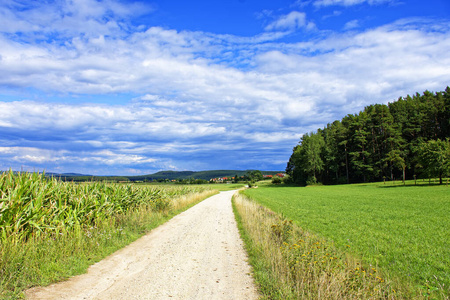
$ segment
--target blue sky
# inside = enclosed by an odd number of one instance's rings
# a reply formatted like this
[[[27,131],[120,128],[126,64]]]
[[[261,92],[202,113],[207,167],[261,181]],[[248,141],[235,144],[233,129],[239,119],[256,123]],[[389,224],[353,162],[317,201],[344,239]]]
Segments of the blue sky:
[[[397,0],[301,0],[257,1],[253,0],[175,1],[64,0],[32,1],[2,0],[0,7],[0,169],[57,172],[72,172],[100,175],[138,175],[164,170],[257,169],[264,170],[284,170],[292,150],[302,135],[375,103],[386,103],[416,92],[444,90],[450,82],[450,3],[446,0],[419,1]]]

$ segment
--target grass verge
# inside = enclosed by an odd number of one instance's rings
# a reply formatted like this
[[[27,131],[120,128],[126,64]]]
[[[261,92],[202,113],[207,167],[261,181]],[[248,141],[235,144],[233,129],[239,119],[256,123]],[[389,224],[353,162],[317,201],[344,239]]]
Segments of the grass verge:
[[[4,240],[0,246],[0,299],[19,299],[24,297],[23,291],[33,286],[43,286],[66,279],[72,276],[85,273],[88,267],[129,244],[179,213],[217,192],[209,190],[198,193],[193,193],[174,198],[170,209],[158,212],[149,207],[142,207],[129,210],[122,214],[105,219],[88,228],[77,226],[70,230],[63,233],[50,233],[32,236],[25,241],[21,239],[15,239],[10,243]]]
[[[408,298],[407,294],[396,289],[393,283],[385,278],[382,271],[376,266],[366,265],[347,253],[336,248],[334,244],[304,230],[288,220],[241,194],[237,194],[233,199],[233,206],[240,231],[249,255],[249,261],[254,270],[254,276],[263,299],[397,299]]]

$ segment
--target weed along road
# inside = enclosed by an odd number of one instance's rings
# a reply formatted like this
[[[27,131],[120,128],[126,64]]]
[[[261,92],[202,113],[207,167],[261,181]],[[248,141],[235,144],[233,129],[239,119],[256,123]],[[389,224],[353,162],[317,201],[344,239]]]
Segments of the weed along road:
[[[27,299],[174,299],[257,299],[258,297],[241,239],[238,232],[231,205],[231,197],[235,191],[226,191],[209,198],[177,216],[130,245],[90,267],[86,274],[74,277],[67,281],[45,287],[34,288],[26,292]]]

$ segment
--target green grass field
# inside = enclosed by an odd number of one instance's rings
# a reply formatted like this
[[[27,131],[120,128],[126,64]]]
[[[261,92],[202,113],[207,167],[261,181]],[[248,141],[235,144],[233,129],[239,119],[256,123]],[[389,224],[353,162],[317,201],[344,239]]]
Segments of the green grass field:
[[[283,214],[286,218],[291,219],[302,228],[334,242],[336,246],[372,265],[381,268],[390,278],[399,280],[401,284],[425,293],[438,289],[448,296],[450,284],[450,188],[445,186],[412,185],[408,186],[378,183],[351,185],[305,187],[261,186],[257,189],[246,190],[245,194],[274,211]]]
[[[189,185],[189,184],[185,185],[172,183],[159,183],[155,182],[157,183],[134,183],[134,185],[139,186],[144,186],[163,187],[161,188],[173,186],[174,187],[181,186],[194,188],[197,187],[197,188],[210,189],[220,191],[226,191],[230,190],[239,189],[247,185],[245,184],[247,183],[233,183],[229,184],[225,183],[211,184],[193,184]]]
[[[233,183],[231,184],[217,184],[199,185],[202,187],[213,189],[220,191],[225,191],[238,189],[242,188],[247,184],[241,183]]]

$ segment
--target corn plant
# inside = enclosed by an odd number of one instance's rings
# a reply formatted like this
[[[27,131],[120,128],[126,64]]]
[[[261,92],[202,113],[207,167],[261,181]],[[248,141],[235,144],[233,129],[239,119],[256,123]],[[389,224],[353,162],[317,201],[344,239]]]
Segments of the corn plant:
[[[11,171],[0,174],[0,233],[3,240],[9,237],[26,238],[32,235],[39,235],[45,232],[64,232],[75,227],[92,226],[99,222],[121,214],[129,210],[144,208],[156,211],[168,211],[171,207],[171,199],[180,196],[193,192],[198,192],[200,188],[174,187],[168,188],[111,184],[98,182],[78,184],[62,182],[55,178],[48,178],[43,174],[23,172],[17,173]]]

